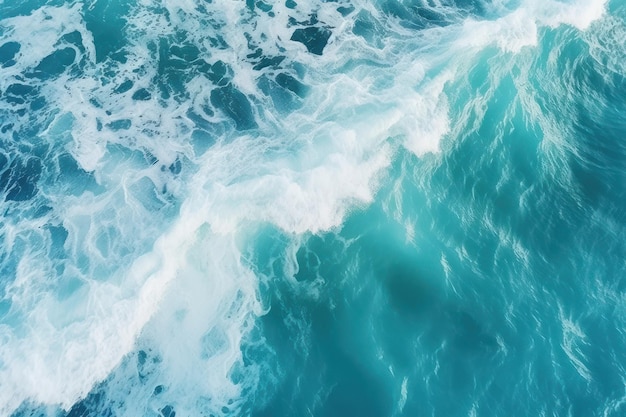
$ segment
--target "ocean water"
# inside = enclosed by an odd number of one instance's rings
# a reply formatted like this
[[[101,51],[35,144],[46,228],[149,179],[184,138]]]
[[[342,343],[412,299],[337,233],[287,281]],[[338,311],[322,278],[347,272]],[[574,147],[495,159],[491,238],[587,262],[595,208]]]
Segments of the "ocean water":
[[[626,416],[626,2],[620,0],[87,0],[0,0],[0,415],[16,417],[403,416]]]

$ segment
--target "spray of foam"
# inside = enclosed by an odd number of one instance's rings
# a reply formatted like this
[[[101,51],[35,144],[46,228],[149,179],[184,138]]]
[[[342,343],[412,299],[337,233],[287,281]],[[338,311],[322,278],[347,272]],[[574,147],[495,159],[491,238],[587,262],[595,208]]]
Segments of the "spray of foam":
[[[591,23],[599,19],[604,15],[606,7],[606,0],[600,0],[588,1],[578,0],[568,3],[557,1],[547,1],[529,0],[522,3],[520,7],[489,23],[472,20],[466,21],[463,28],[463,36],[459,36],[461,48],[472,47],[481,49],[491,44],[495,44],[500,49],[507,52],[518,52],[524,47],[537,45],[539,27],[546,26],[554,28],[563,24],[570,25],[580,30],[586,30]]]

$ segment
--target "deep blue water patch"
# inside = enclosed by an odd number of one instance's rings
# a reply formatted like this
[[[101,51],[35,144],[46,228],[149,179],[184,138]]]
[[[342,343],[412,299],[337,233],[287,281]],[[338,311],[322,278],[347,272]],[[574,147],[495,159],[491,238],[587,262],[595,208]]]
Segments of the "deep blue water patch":
[[[152,96],[149,90],[145,88],[140,88],[135,91],[132,96],[132,99],[138,101],[143,101],[150,100]]]
[[[6,102],[13,104],[23,104],[33,99],[36,92],[36,88],[30,85],[26,84],[19,83],[15,83],[8,86],[5,92],[5,98]]]
[[[20,50],[21,46],[18,42],[14,42],[10,41],[11,42],[7,42],[0,46],[0,65],[3,67],[9,67],[15,65],[15,57]]]
[[[221,111],[233,121],[237,130],[249,130],[257,127],[250,103],[245,95],[234,87],[232,84],[227,84],[226,86],[217,88],[211,91],[211,104]]]
[[[291,40],[304,44],[310,53],[318,55],[322,55],[325,48],[332,33],[328,28],[315,26],[313,27],[301,28],[295,29],[291,37]]]
[[[76,52],[73,48],[65,47],[66,48],[59,49],[42,59],[42,61],[36,66],[31,74],[26,75],[30,77],[43,78],[50,78],[57,77],[67,70],[74,62],[76,57]]]
[[[4,195],[5,201],[21,201],[30,200],[37,192],[37,186],[42,170],[42,164],[40,159],[36,158],[28,158],[24,160],[20,158],[14,158],[4,169],[0,176],[0,189]]]

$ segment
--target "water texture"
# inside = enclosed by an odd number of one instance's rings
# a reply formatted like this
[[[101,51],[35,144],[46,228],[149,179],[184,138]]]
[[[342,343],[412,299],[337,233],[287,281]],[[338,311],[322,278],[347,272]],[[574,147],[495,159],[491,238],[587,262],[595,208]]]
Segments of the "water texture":
[[[624,416],[626,411],[626,5],[622,0],[291,0],[272,2],[264,0],[0,0],[0,415],[13,417],[422,416]]]

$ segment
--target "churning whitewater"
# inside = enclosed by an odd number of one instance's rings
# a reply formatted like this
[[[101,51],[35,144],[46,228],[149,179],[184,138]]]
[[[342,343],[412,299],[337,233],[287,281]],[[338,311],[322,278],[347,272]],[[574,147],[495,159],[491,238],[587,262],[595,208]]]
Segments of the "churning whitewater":
[[[626,1],[619,0],[141,0],[0,0],[0,415],[13,417],[360,416],[624,416],[626,411]]]

